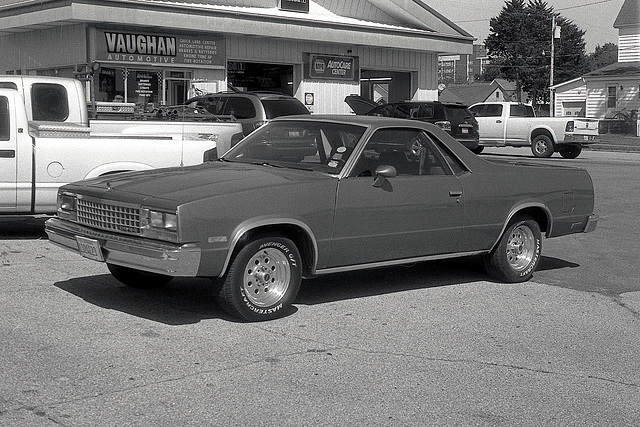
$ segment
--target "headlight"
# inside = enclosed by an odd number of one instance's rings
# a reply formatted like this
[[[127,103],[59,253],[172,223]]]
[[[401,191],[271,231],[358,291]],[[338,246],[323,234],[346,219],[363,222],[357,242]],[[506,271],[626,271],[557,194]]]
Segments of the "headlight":
[[[140,226],[141,224],[142,235],[146,237],[177,242],[178,228],[178,219],[176,213],[160,211],[147,208],[143,208],[141,211]]]
[[[58,193],[57,200],[57,211],[58,217],[66,219],[75,219],[76,215],[76,195],[71,193]]]

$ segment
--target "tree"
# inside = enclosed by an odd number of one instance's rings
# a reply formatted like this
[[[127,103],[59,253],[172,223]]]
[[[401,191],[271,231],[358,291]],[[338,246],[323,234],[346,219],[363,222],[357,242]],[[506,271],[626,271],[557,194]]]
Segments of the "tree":
[[[522,91],[528,92],[529,96],[534,103],[548,102],[550,74],[552,26],[554,16],[557,26],[561,26],[561,38],[554,40],[554,83],[569,80],[582,74],[588,70],[585,53],[584,32],[569,20],[556,13],[542,0],[507,0],[499,15],[490,20],[490,33],[485,42],[492,70],[489,74],[495,77],[502,77],[515,82],[519,98]]]
[[[616,44],[612,43],[605,43],[603,46],[597,45],[593,53],[588,55],[589,71],[595,70],[617,62],[618,54],[618,48]]]

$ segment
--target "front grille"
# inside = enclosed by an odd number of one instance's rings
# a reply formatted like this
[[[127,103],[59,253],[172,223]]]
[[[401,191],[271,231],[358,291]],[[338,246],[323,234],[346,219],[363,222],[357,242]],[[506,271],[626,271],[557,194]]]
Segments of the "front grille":
[[[95,201],[84,198],[78,198],[77,203],[77,221],[82,224],[100,229],[120,232],[130,234],[141,235],[140,222],[140,208],[129,206],[115,202],[107,201]]]

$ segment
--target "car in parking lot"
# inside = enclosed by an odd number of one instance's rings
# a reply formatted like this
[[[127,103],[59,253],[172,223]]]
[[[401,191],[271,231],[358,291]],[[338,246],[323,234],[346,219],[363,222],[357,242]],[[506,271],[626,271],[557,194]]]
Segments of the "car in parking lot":
[[[522,282],[531,278],[541,258],[542,239],[592,231],[596,225],[593,182],[584,169],[505,160],[488,160],[475,155],[436,125],[420,121],[368,116],[310,116],[278,117],[256,130],[217,160],[193,166],[117,174],[64,185],[58,192],[58,215],[45,223],[50,241],[96,261],[105,262],[115,278],[133,287],[157,287],[176,277],[210,277],[218,304],[233,315],[249,321],[266,320],[285,315],[297,296],[303,277],[446,258],[481,256],[491,277],[504,282]]]
[[[401,118],[425,121],[439,126],[465,146],[475,152],[480,152],[478,122],[466,106],[459,103],[448,103],[436,101],[408,101],[388,103],[379,105],[357,95],[348,95],[345,100],[356,114],[361,114],[373,116]]]
[[[185,104],[194,108],[202,108],[213,115],[232,116],[237,121],[242,123],[244,135],[247,135],[267,121],[277,117],[291,115],[310,114],[309,110],[305,107],[303,103],[295,97],[278,93],[266,92],[220,92],[220,93],[201,95],[188,99]]]

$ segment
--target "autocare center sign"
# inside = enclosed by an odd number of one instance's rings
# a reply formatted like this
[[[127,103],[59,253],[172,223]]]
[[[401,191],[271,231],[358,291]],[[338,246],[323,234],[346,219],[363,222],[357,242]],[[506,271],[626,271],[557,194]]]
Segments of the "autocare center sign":
[[[359,64],[358,57],[346,56],[337,56],[318,54],[306,53],[304,56],[304,77],[309,79],[355,81],[359,81]]]
[[[96,60],[100,61],[120,63],[124,65],[131,64],[177,65],[195,67],[224,67],[226,61],[224,47],[224,39],[189,35],[167,35],[147,33],[138,33],[122,31],[96,30]]]

